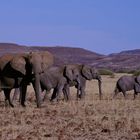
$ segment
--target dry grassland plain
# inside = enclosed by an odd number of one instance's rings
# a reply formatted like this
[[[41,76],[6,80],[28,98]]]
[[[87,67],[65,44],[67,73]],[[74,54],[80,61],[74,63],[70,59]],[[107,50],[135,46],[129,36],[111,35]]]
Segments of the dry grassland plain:
[[[52,103],[48,100],[43,103],[40,109],[36,108],[35,99],[33,90],[31,86],[28,87],[28,90],[26,104],[26,108],[21,107],[18,102],[19,101],[14,102],[15,108],[5,107],[4,98],[3,93],[0,94],[0,140],[95,140],[131,140],[140,139],[140,99],[139,94],[135,100],[133,100],[133,91],[127,92],[127,99],[125,100],[121,92],[116,98],[117,99],[112,99],[114,87],[116,82],[120,76],[125,74],[115,74],[115,78],[111,78],[108,76],[102,76],[102,80],[103,82],[102,86],[103,94],[103,99],[99,100],[98,88],[98,84],[96,80],[89,81],[87,82],[86,93],[85,99],[76,102],[76,92],[75,88],[71,88],[71,100],[68,102],[61,100],[57,103]],[[47,96],[49,98],[51,94]]]

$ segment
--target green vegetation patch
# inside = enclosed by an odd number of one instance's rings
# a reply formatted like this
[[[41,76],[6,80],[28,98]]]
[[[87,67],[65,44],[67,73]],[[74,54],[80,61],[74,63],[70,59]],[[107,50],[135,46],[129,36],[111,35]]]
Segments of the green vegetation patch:
[[[114,72],[110,71],[112,70],[104,69],[100,69],[98,70],[100,75],[108,75],[112,77],[113,76],[114,78]]]

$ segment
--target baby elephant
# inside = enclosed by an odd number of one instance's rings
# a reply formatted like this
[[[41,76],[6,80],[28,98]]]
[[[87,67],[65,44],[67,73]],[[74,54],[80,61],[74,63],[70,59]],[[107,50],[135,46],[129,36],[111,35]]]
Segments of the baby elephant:
[[[122,92],[125,98],[126,94],[126,91],[134,90],[134,98],[135,100],[135,96],[139,93],[140,93],[140,85],[138,81],[139,79],[140,81],[140,77],[138,76],[139,77],[131,76],[124,76],[120,77],[116,84],[116,86],[114,92],[115,92],[114,97],[120,92]]]
[[[64,90],[65,85],[67,85],[69,80],[67,76],[68,73],[69,75],[69,72],[72,73],[71,71],[67,71],[67,66],[61,66],[59,67],[53,66],[49,68],[43,73],[42,72],[40,76],[40,80],[41,90],[44,91],[45,89],[47,94],[51,89],[53,89],[53,93],[51,99],[51,101],[55,99],[57,100],[59,99],[59,95],[63,92],[64,93],[63,89]],[[77,77],[72,77],[74,78],[70,79],[76,81],[77,79]],[[64,94],[64,99],[65,98],[66,99],[69,97],[65,97],[66,96],[68,95],[66,94]],[[44,101],[46,97],[46,93],[44,99]]]

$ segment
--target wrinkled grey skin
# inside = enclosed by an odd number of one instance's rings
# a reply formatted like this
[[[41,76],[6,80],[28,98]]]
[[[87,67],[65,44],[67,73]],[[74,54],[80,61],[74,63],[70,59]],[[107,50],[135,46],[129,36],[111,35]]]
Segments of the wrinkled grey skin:
[[[126,91],[134,90],[134,100],[135,98],[138,92],[139,93],[140,92],[139,88],[140,90],[140,84],[138,83],[140,79],[140,77],[131,76],[127,76],[125,75],[121,77],[120,77],[116,84],[116,86],[114,92],[115,92],[114,97],[120,92],[122,92],[125,98],[126,96]]]
[[[6,100],[8,100],[10,105],[12,106],[11,104],[10,97],[10,93],[11,89],[16,88],[20,88],[21,94],[21,105],[24,106],[25,106],[25,102],[27,86],[32,80],[32,76],[34,76],[34,88],[36,97],[37,107],[40,107],[41,105],[40,92],[41,91],[40,86],[40,74],[46,70],[47,68],[53,64],[53,55],[46,51],[47,52],[35,52],[24,54],[9,54],[5,55],[0,58],[0,89],[3,90],[4,90],[6,96]]]
[[[70,74],[73,72],[69,71],[71,70],[67,71],[67,66],[61,66],[59,67],[53,66],[49,68],[46,71],[40,75],[40,83],[42,91],[46,90],[47,94],[51,89],[53,89],[53,93],[51,99],[51,101],[55,99],[58,100],[59,98],[60,93],[62,93],[64,89],[65,85],[67,85],[69,80],[70,80],[67,75],[70,73]],[[76,77],[71,77],[72,82],[73,81],[76,81],[77,80]],[[46,97],[46,96],[45,94],[44,101]],[[66,94],[63,95],[66,96],[68,95]],[[66,98],[68,97],[64,97]]]
[[[96,69],[90,66],[84,65],[80,65],[74,64],[76,65],[66,65],[65,74],[66,72],[67,78],[67,84],[64,85],[63,92],[65,96],[64,96],[67,101],[69,99],[70,91],[69,87],[75,86],[77,89],[77,98],[81,98],[85,96],[86,80],[98,79],[96,80],[98,80],[99,90],[100,100],[102,95],[101,86],[101,77],[98,73]],[[56,98],[55,97],[55,92],[52,96],[52,99]],[[73,80],[74,79],[76,80]]]
[[[79,82],[70,81],[68,86],[67,84],[64,89],[64,93],[67,94],[68,94],[66,97],[70,98],[69,97],[69,93],[70,93],[69,88],[70,87],[75,86],[77,89],[77,98],[81,98],[85,96],[86,81],[89,80],[95,79],[98,80],[99,92],[99,96],[101,100],[102,96],[101,83],[101,77],[98,72],[94,67],[86,65],[73,65],[69,66],[74,68],[71,68],[74,70],[73,73],[74,76],[77,77]],[[69,67],[68,68],[69,70]]]

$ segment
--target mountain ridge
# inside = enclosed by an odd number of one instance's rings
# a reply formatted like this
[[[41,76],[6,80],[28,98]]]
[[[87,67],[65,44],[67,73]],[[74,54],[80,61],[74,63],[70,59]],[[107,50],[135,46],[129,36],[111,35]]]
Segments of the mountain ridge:
[[[140,49],[128,50],[122,51],[118,53],[114,53],[107,55],[101,54],[94,52],[81,48],[70,47],[60,46],[52,46],[54,47],[46,46],[30,46],[20,45],[12,43],[0,43],[0,55],[2,55],[6,53],[20,53],[34,51],[48,51],[52,53],[54,55],[55,59],[55,63],[56,65],[71,64],[75,63],[80,64],[85,64],[92,65],[98,68],[105,68],[110,69],[114,71],[133,70],[135,70],[140,69],[140,63],[138,63],[140,58]]]

